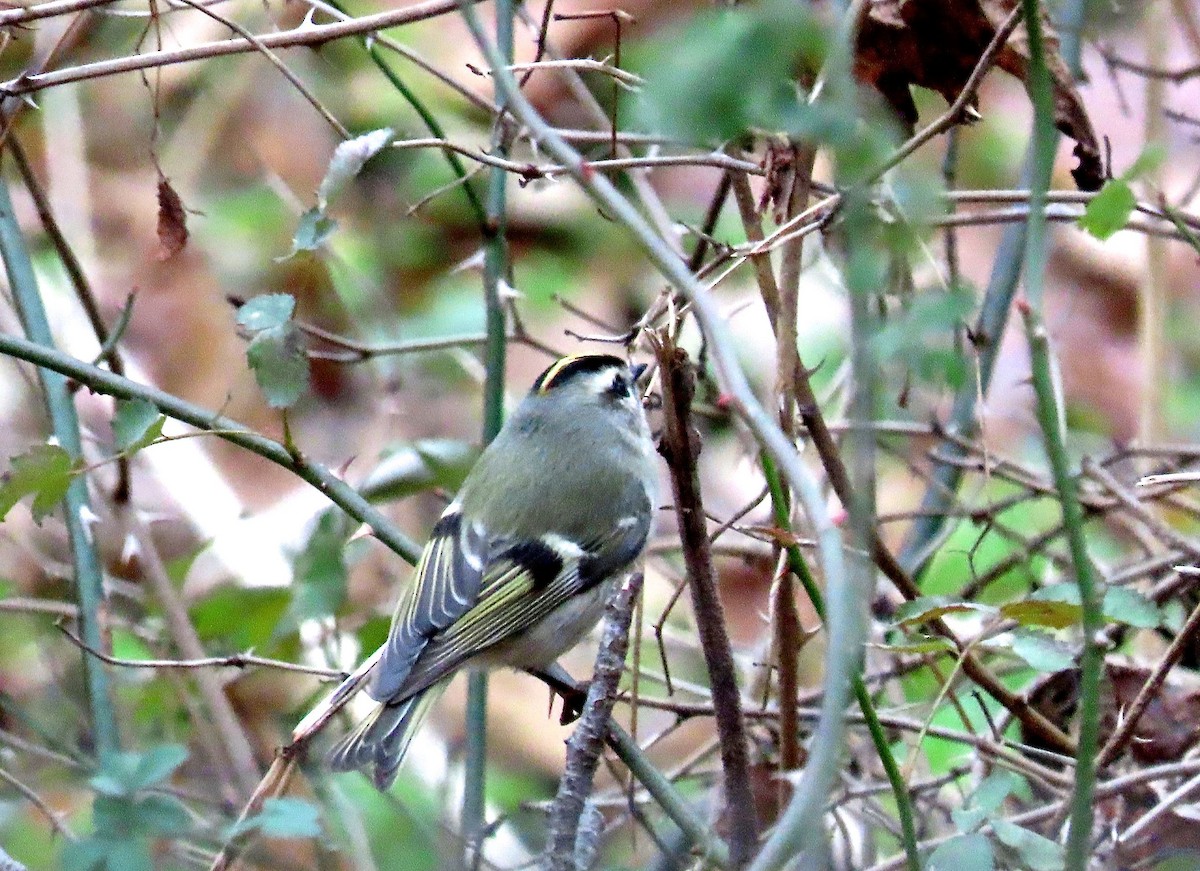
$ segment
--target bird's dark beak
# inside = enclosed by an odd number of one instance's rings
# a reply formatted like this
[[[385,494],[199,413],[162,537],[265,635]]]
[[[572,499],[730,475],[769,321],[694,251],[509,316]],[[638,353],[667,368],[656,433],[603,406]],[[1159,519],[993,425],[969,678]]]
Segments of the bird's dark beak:
[[[634,382],[636,383],[647,369],[647,364],[642,363],[630,366],[630,370]]]

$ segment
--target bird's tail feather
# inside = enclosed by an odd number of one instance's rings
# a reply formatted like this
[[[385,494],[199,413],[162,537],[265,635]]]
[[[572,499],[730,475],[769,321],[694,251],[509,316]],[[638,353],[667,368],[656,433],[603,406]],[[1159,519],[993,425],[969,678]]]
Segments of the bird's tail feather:
[[[374,765],[373,781],[380,790],[386,790],[395,779],[396,774],[416,730],[446,685],[444,681],[398,703],[380,703],[354,730],[339,741],[329,752],[327,758],[330,768],[337,771],[349,771]]]

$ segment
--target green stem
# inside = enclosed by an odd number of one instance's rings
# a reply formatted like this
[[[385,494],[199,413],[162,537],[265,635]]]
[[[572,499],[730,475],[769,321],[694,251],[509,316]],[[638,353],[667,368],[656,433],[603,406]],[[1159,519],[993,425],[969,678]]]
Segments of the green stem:
[[[993,268],[973,331],[978,343],[978,382],[970,380],[958,390],[946,430],[967,437],[975,431],[978,401],[987,394],[998,357],[1002,337],[1006,329],[1026,247],[1027,226],[1016,222],[1005,229],[998,247]],[[963,466],[956,461],[964,456],[963,448],[953,443],[946,443],[941,447],[947,461],[935,461],[930,483],[922,499],[919,513],[901,550],[900,561],[907,571],[918,576],[933,555],[946,524],[946,513],[955,497],[963,472]],[[1068,0],[1060,10],[1060,53],[1074,74],[1079,75],[1080,40],[1083,0]],[[1028,188],[1032,185],[1035,141],[1031,141],[1019,187]],[[1057,144],[1057,133],[1051,128],[1051,135]]]
[[[1054,381],[1048,337],[1041,316],[1046,258],[1046,226],[1045,207],[1055,153],[1052,85],[1045,58],[1040,5],[1037,0],[1023,0],[1030,57],[1028,87],[1035,114],[1032,149],[1032,178],[1024,269],[1025,305],[1020,305],[1030,348],[1032,377],[1036,398],[1038,421],[1058,494],[1082,608],[1083,646],[1080,663],[1079,732],[1065,866],[1068,871],[1085,871],[1089,863],[1100,722],[1099,693],[1104,652],[1097,639],[1103,625],[1099,585],[1086,548],[1083,514],[1065,448],[1065,429]]]
[[[727,845],[713,831],[711,827],[693,813],[691,808],[666,777],[647,759],[634,739],[614,721],[609,721],[608,743],[622,762],[646,789],[664,811],[692,841],[707,862],[722,867],[728,867],[730,859]]]
[[[485,446],[497,435],[503,424],[507,329],[502,286],[508,281],[510,270],[506,236],[507,172],[497,167],[490,170],[485,219],[482,224],[484,236],[484,290],[487,340],[485,352],[486,376],[484,389],[483,440]],[[486,774],[487,676],[482,670],[469,673],[466,719],[467,732],[463,810],[464,834],[470,849],[479,854],[486,829]],[[496,0],[496,44],[509,64],[513,61],[513,9],[511,0]],[[505,119],[506,107],[503,95],[497,91],[492,154],[506,159],[508,153]]]
[[[89,647],[98,650],[106,649],[99,620],[105,605],[102,568],[89,531],[85,526],[85,517],[91,515],[86,478],[81,475],[73,478],[65,497],[65,520],[73,558],[82,637]],[[19,318],[30,342],[21,342],[48,353],[57,354],[28,251],[13,209],[6,180],[0,175],[0,249]],[[40,368],[38,372],[54,436],[77,463],[83,459],[79,422],[73,400],[63,373]],[[83,654],[92,724],[96,748],[102,754],[119,750],[120,737],[107,674],[103,663],[94,657]]]
[[[350,516],[368,526],[383,544],[411,564],[416,564],[422,550],[353,488],[324,467],[292,454],[281,444],[252,431],[240,424],[153,387],[135,382],[43,345],[0,333],[0,354],[26,361],[79,382],[92,391],[127,400],[141,399],[152,404],[165,415],[230,442],[289,470],[316,488]]]
[[[1054,383],[1048,336],[1039,315],[1030,305],[1022,308],[1031,357],[1032,379],[1037,401],[1037,415],[1060,503],[1073,566],[1080,595],[1083,633],[1083,649],[1080,660],[1079,725],[1070,826],[1066,846],[1066,870],[1086,871],[1091,855],[1091,838],[1094,810],[1093,805],[1100,726],[1100,689],[1104,651],[1098,639],[1104,624],[1101,589],[1087,551],[1084,530],[1085,517],[1078,498],[1076,480],[1070,471],[1064,440],[1061,412]]]
[[[901,838],[907,859],[909,871],[920,871],[921,865],[912,806],[903,777],[861,674],[855,673],[851,679],[852,690],[857,700],[893,794],[901,827]],[[772,499],[773,521],[778,528],[786,532],[791,532],[790,509],[783,483],[771,458],[764,453],[759,457]],[[824,596],[799,547],[793,544],[785,546],[790,569],[800,581],[817,615],[823,620],[825,613]]]

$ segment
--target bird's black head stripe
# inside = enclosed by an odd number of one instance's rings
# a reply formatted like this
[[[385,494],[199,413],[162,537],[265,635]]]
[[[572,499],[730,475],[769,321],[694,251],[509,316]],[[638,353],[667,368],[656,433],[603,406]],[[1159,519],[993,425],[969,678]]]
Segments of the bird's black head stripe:
[[[506,550],[505,556],[530,574],[533,579],[534,589],[540,589],[549,585],[559,574],[563,567],[563,558],[548,545],[538,540],[526,540],[515,544]]]
[[[613,355],[602,354],[590,355],[565,356],[543,371],[533,385],[531,392],[544,394],[566,383],[579,375],[595,372],[614,367],[625,367],[625,361]]]

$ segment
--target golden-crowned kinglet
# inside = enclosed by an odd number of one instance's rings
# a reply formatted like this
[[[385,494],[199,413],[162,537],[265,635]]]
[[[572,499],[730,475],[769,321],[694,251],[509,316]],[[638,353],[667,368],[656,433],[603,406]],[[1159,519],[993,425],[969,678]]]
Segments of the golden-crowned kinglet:
[[[611,590],[643,550],[650,527],[656,474],[651,437],[635,382],[643,369],[606,354],[564,357],[545,370],[470,472],[459,493],[439,519],[417,567],[415,580],[397,607],[387,642],[371,675],[368,693],[380,705],[328,754],[335,771],[374,766],[374,783],[383,790],[393,781],[415,727],[454,673],[463,667],[504,665],[527,669],[544,669],[595,625]]]

